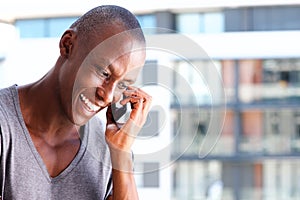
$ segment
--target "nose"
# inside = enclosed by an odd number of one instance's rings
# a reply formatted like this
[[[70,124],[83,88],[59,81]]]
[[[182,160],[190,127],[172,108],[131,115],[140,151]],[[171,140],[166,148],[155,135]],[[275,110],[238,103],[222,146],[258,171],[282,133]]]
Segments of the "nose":
[[[112,82],[106,81],[108,82],[104,82],[101,87],[97,88],[97,95],[98,95],[100,100],[102,100],[105,105],[106,105],[112,102],[114,98],[114,93],[116,86],[116,84]]]

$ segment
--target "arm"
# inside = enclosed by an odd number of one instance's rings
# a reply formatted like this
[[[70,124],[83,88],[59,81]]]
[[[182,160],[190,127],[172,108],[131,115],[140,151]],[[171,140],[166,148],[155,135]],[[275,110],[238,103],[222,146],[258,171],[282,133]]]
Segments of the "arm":
[[[130,87],[125,93],[127,97],[121,101],[122,104],[131,103],[132,109],[129,120],[119,129],[113,117],[111,107],[108,108],[107,113],[106,140],[110,149],[112,166],[113,188],[113,196],[107,199],[111,200],[124,200],[128,199],[130,200],[134,200],[138,199],[138,195],[134,178],[133,171],[133,167],[131,149],[133,143],[138,133],[144,124],[146,120],[149,109],[152,101],[151,97],[141,90]]]

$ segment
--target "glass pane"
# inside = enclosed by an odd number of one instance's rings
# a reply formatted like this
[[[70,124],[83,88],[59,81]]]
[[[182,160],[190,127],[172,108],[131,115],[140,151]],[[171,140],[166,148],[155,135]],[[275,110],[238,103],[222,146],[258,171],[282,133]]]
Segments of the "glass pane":
[[[153,111],[151,110],[148,115],[147,118],[147,119],[144,125],[140,131],[138,137],[149,137],[158,136],[160,131],[159,128],[160,130],[159,118],[163,113],[156,110],[157,111]],[[161,117],[163,117],[162,115]]]
[[[296,153],[300,152],[300,110],[290,109],[278,109],[274,110],[270,109],[264,110],[256,110],[246,111],[241,114],[242,126],[242,136],[240,146],[240,151],[248,153],[260,153],[280,155],[281,154],[289,154]]]
[[[158,83],[158,70],[157,61],[153,61],[155,60],[151,61],[146,61],[146,62],[142,70],[143,81],[143,85],[157,85]]]
[[[159,179],[160,171],[158,170],[159,168],[159,163],[155,162],[147,162],[143,163],[135,163],[134,166],[136,173],[134,174],[137,187],[142,188],[157,188],[159,187],[160,177]]]
[[[217,33],[224,32],[224,17],[223,13],[219,12],[215,12],[217,13],[205,13],[203,14],[204,22],[204,32],[207,33]]]
[[[151,187],[159,187],[159,163],[144,163],[144,187],[148,188]]]
[[[235,144],[233,128],[234,118],[233,120],[234,115],[232,111],[227,111],[225,117],[225,123],[224,128],[221,124],[224,116],[224,110],[219,110],[215,111],[219,119],[212,121],[212,115],[210,110],[203,110],[197,111],[197,109],[184,109],[174,111],[175,116],[173,124],[174,124],[173,131],[174,129],[173,140],[174,138],[173,147],[173,155],[175,156],[183,154],[187,156],[191,156],[196,159],[203,155],[207,156],[220,155],[234,155]]]
[[[32,38],[41,37],[45,37],[46,33],[46,26],[45,19],[27,19],[25,20],[17,20],[15,23],[16,26],[20,33],[20,37],[23,38]]]
[[[253,103],[257,102],[272,103],[300,103],[300,59],[278,59],[276,60],[243,60],[239,61],[240,79],[239,95],[240,99],[243,103]]]
[[[252,162],[248,161],[244,162],[210,161],[181,161],[176,163],[174,178],[174,188],[173,199],[177,200],[190,199],[197,199],[222,200],[220,199],[233,200],[239,199],[246,200],[270,200],[279,199],[298,200],[300,197],[300,181],[300,160],[264,160],[257,162]]]
[[[239,62],[238,60],[239,74],[239,98],[241,102],[246,103],[250,103],[260,101],[262,94],[263,96],[263,91],[261,91],[262,87],[262,78],[263,70],[262,61],[260,60],[240,60]]]
[[[202,32],[203,28],[203,20],[202,16],[198,13],[185,13],[183,14],[178,14],[176,17],[176,27],[177,31],[181,33],[185,33],[194,34]]]
[[[68,18],[52,18],[48,19],[48,31],[47,36],[50,37],[61,37],[65,30],[69,28],[72,23],[78,18],[75,17],[72,17]]]
[[[224,194],[222,176],[222,167],[221,162],[217,161],[202,162],[198,161],[181,161],[176,163],[175,171],[174,184],[174,190],[173,199],[179,200],[188,199],[214,199],[219,200],[222,196],[224,199],[228,199],[228,196]]]
[[[262,95],[262,100],[267,101],[267,100],[272,101],[278,101],[287,100],[291,102],[300,102],[300,60],[296,59],[281,59],[279,60],[265,60],[263,63],[263,83],[262,90],[263,88]],[[268,95],[264,94],[268,90]]]
[[[156,19],[155,15],[150,14],[148,15],[137,15],[137,18],[140,24],[142,29],[144,29],[144,32],[147,34],[154,34],[156,32],[155,29],[151,29],[154,28],[156,28],[157,24],[156,26]]]
[[[260,110],[250,110],[252,111],[247,111],[243,112],[240,114],[241,120],[241,127],[242,135],[240,143],[240,151],[243,152],[249,152],[253,153],[262,152],[263,150],[263,112]]]
[[[177,99],[173,102],[178,103],[182,106],[183,105],[211,105],[212,102],[217,104],[220,103],[222,104],[224,99],[223,96],[223,86],[221,80],[221,75],[216,73],[220,73],[221,66],[220,62],[216,61],[214,63],[210,61],[199,61],[187,62],[184,61],[175,63],[174,71],[173,76],[173,85],[174,93]],[[211,99],[213,95],[214,99]]]
[[[263,192],[266,200],[281,199],[286,199],[295,200],[300,198],[300,181],[299,183],[300,177],[300,162],[296,160],[269,160],[264,162],[263,169]]]
[[[75,17],[68,17],[66,18],[57,18],[37,19],[33,19],[17,20],[15,24],[17,28],[18,28],[20,32],[20,36],[23,38],[28,38],[49,37],[60,37],[63,33],[77,18]]]
[[[216,143],[211,154],[209,155],[233,155],[235,152],[235,143],[236,143],[234,130],[235,124],[234,125],[235,119],[235,113],[231,110],[227,109],[225,115],[225,119],[224,124],[222,127],[221,132],[219,137],[216,141]],[[210,125],[213,126],[215,125]]]
[[[221,61],[222,68],[222,73],[223,85],[226,97],[226,99],[227,103],[231,103],[235,102],[236,97],[235,90],[235,61],[233,60],[225,60]]]

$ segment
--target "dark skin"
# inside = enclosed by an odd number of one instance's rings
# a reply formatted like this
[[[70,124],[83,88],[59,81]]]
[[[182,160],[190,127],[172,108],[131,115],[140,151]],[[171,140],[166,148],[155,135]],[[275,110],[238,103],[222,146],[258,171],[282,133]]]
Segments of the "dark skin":
[[[132,171],[132,164],[130,150],[136,135],[145,122],[151,103],[151,97],[142,90],[129,86],[135,81],[137,74],[134,69],[143,65],[145,58],[145,51],[133,52],[128,51],[134,42],[136,42],[134,38],[123,38],[117,45],[119,50],[114,50],[115,40],[112,44],[104,45],[104,47],[112,47],[111,49],[102,47],[96,48],[84,45],[79,34],[74,30],[70,29],[65,32],[60,41],[60,55],[54,67],[43,78],[36,82],[25,86],[18,87],[21,109],[25,123],[28,129],[34,144],[48,170],[49,176],[54,177],[60,174],[72,161],[76,155],[80,147],[80,139],[78,133],[79,128],[98,112],[107,107],[107,125],[105,135],[110,150],[113,169],[113,181],[114,193],[107,199],[138,199],[138,196]],[[120,130],[113,118],[110,107],[111,102],[116,101],[120,98],[123,93],[128,97],[121,102],[123,104],[130,103],[133,108],[129,119]],[[105,33],[97,37],[91,38],[93,44],[98,44],[113,35],[122,31],[124,27],[118,26],[109,27]],[[90,101],[94,106],[89,105],[82,100],[82,95]],[[124,85],[129,89],[125,91]],[[103,61],[103,57],[108,59]]]

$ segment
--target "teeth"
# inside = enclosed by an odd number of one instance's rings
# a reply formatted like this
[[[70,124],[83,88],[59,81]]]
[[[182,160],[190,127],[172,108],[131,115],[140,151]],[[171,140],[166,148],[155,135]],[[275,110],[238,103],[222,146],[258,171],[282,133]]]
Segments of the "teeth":
[[[80,94],[80,99],[87,105],[89,109],[95,112],[99,110],[100,108],[100,107],[94,104],[86,97],[82,94]]]

